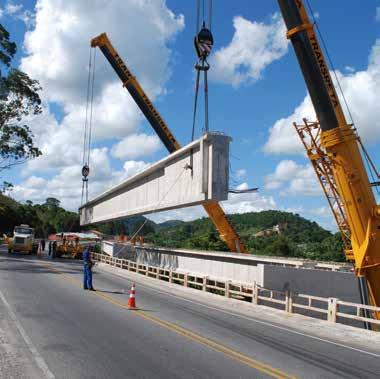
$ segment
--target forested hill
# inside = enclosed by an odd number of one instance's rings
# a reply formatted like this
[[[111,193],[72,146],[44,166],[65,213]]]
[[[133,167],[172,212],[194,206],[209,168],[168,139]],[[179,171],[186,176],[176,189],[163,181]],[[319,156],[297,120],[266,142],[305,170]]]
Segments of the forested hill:
[[[322,228],[316,223],[303,218],[296,214],[278,211],[261,211],[263,212],[229,215],[230,219],[250,252],[257,254],[283,256],[332,261],[344,261],[344,256],[339,234],[334,235]],[[122,233],[131,236],[144,224],[139,234],[145,236],[146,241],[159,246],[209,250],[227,251],[227,247],[220,239],[215,227],[208,218],[204,218],[189,222],[173,220],[158,224],[146,219],[142,216],[136,216],[120,221],[110,222],[94,226],[86,229],[96,229],[107,235],[117,235]],[[11,233],[15,225],[23,223],[28,224],[35,228],[37,237],[46,236],[51,233],[83,230],[79,225],[79,215],[75,212],[67,211],[60,206],[60,201],[54,198],[48,198],[44,204],[34,204],[29,201],[19,203],[12,199],[0,194],[0,233]]]
[[[316,222],[313,222],[292,213],[273,210],[251,213],[229,215],[230,219],[250,252],[257,254],[294,257],[330,261],[345,261],[341,240],[339,234],[333,234],[319,226]],[[160,246],[208,250],[222,250],[227,251],[226,245],[220,240],[217,232],[211,221],[207,217],[189,222],[180,222],[146,234],[146,240]]]
[[[26,224],[32,226],[35,230],[37,237],[45,237],[50,234],[62,231],[79,231],[79,218],[77,213],[68,211],[61,207],[59,200],[52,198],[48,198],[44,204],[33,204],[30,200],[24,203],[20,203],[7,196],[0,194],[0,229],[1,237],[4,233],[11,234],[15,225]]]

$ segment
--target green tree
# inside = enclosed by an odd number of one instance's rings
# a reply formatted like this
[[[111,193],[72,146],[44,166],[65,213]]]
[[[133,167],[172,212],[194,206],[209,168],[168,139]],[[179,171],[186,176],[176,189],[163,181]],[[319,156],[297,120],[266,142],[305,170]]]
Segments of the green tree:
[[[290,243],[286,237],[281,236],[277,238],[276,238],[273,243],[265,248],[264,253],[266,255],[278,256],[285,257],[289,257],[294,255],[292,249],[290,245]]]
[[[49,209],[54,210],[56,210],[60,205],[60,201],[57,199],[52,197],[48,197],[50,198],[47,198],[44,205]]]
[[[31,158],[38,157],[42,152],[34,145],[33,136],[29,127],[23,121],[28,115],[36,115],[42,112],[41,101],[38,92],[42,89],[37,81],[32,79],[25,73],[15,68],[11,68],[11,63],[17,50],[16,44],[10,40],[10,36],[7,30],[0,23],[0,172],[16,164],[20,164]]]
[[[346,261],[344,252],[342,239],[340,233],[335,233],[335,234],[324,239],[321,244],[323,255],[322,259],[325,260],[338,262],[342,262]]]

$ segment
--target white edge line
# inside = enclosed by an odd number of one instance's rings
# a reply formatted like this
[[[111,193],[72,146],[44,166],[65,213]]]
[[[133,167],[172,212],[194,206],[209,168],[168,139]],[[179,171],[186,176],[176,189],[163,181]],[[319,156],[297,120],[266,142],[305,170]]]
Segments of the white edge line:
[[[6,299],[4,295],[0,289],[0,297],[7,309],[11,318],[15,323],[17,328],[26,344],[31,352],[36,363],[43,373],[46,378],[51,379],[55,379],[55,375],[51,372],[42,356],[40,354],[23,327]]]
[[[378,354],[353,347],[319,337],[300,332],[270,323],[265,321],[259,320],[237,313],[232,312],[219,308],[214,307],[192,300],[167,292],[161,291],[148,284],[143,283],[142,286],[146,288],[149,288],[159,293],[171,296],[200,306],[227,314],[239,317],[246,320],[266,325],[295,334],[299,335],[327,343],[344,348],[365,354],[380,358],[380,354]],[[124,277],[120,274],[109,272],[114,275],[128,280],[133,280]]]

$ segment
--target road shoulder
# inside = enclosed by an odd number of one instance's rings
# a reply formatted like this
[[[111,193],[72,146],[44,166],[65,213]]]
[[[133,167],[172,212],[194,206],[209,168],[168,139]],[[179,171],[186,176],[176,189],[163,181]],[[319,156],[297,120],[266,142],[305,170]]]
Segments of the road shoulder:
[[[54,375],[50,372],[42,358],[37,351],[11,309],[4,295],[0,290],[0,378],[19,379],[26,379],[54,378]]]

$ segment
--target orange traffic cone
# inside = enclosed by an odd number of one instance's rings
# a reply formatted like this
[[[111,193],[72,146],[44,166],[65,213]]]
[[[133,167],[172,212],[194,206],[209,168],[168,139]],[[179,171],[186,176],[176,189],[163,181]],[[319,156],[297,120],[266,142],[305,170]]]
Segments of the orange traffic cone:
[[[135,283],[133,283],[132,286],[130,293],[129,299],[128,302],[128,308],[131,309],[136,309],[135,294]]]

